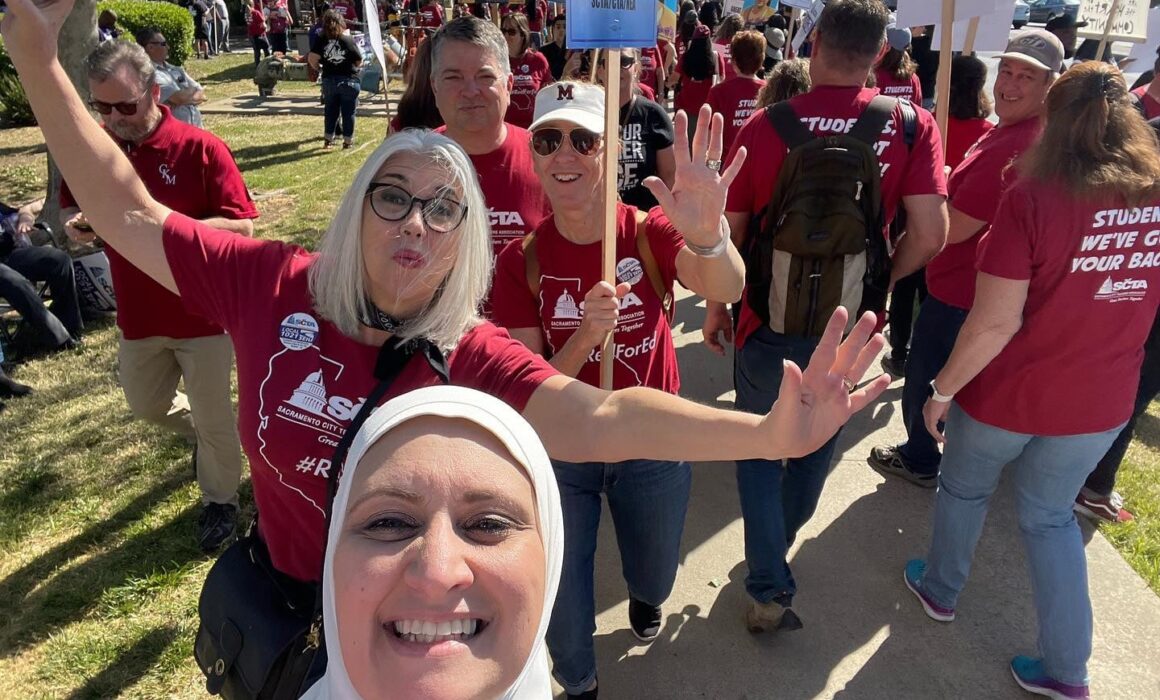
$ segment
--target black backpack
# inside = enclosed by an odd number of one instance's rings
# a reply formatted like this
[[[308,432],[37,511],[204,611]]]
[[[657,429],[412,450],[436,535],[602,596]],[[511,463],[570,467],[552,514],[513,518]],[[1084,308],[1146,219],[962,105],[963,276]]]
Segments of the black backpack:
[[[885,306],[890,273],[890,255],[884,229],[880,165],[874,148],[898,105],[902,106],[904,139],[908,148],[913,144],[918,117],[909,101],[876,95],[848,133],[816,136],[802,122],[787,101],[766,108],[765,114],[790,151],[782,164],[770,203],[750,221],[747,239],[747,303],[760,319],[777,333],[805,337],[820,337],[832,312],[840,305],[850,310],[850,326],[864,310],[881,311]]]

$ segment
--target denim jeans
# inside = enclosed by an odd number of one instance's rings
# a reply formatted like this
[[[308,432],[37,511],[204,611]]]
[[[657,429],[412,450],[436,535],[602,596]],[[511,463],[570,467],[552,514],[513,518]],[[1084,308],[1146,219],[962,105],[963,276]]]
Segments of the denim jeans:
[[[685,462],[634,460],[616,463],[571,463],[552,460],[560,492],[564,524],[565,548],[562,576],[546,640],[554,663],[553,674],[567,692],[577,694],[587,689],[597,675],[593,639],[595,630],[594,561],[601,510],[601,494],[606,494],[616,533],[623,574],[631,597],[657,607],[670,595],[679,561],[679,551],[691,485],[691,466]]]
[[[1026,550],[1039,627],[1038,644],[1048,675],[1067,684],[1087,684],[1086,664],[1092,647],[1092,621],[1084,546],[1072,508],[1075,497],[1096,460],[1105,453],[1122,426],[1100,433],[1053,437],[1044,437],[1014,433],[976,421],[955,404],[951,407],[946,427],[947,442],[940,472],[931,544],[922,585],[924,592],[939,604],[953,609],[968,577],[974,551],[982,531],[990,497],[996,487],[1005,464],[1013,465],[1019,527]]]
[[[817,451],[804,457],[777,462],[757,459],[737,461],[737,482],[744,524],[745,553],[748,570],[745,588],[751,597],[762,604],[774,601],[789,606],[796,591],[796,585],[786,559],[788,550],[800,528],[814,513],[828,473],[837,438],[837,434]],[[761,415],[769,411],[777,397],[783,373],[783,359],[792,360],[804,370],[817,343],[817,339],[782,335],[764,326],[751,335],[736,354],[734,376],[737,409]]]
[[[331,140],[337,135],[339,122],[341,117],[341,132],[345,141],[352,140],[355,124],[355,111],[357,107],[360,90],[360,83],[357,77],[347,78],[331,78],[323,77],[322,82],[322,94],[324,106],[324,138]]]
[[[907,467],[917,474],[934,476],[938,471],[941,457],[937,444],[926,429],[922,411],[928,397],[929,386],[948,360],[960,330],[969,312],[944,303],[929,294],[922,304],[914,326],[911,348],[907,356],[902,401],[902,413],[908,440],[897,447],[899,453]]]
[[[925,267],[897,281],[891,294],[889,306],[889,339],[891,347],[891,357],[897,361],[906,361],[914,322],[914,308],[916,303],[921,304],[928,296],[925,278]]]

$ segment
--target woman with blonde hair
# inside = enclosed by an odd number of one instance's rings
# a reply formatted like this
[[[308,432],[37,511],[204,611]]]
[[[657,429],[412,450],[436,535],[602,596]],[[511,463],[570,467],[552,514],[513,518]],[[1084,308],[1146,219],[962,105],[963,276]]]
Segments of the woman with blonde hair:
[[[769,72],[765,85],[758,94],[756,109],[760,109],[805,93],[811,89],[811,81],[809,71],[809,59],[798,58],[777,62]]]
[[[883,378],[852,391],[884,345],[867,313],[842,341],[848,313],[837,309],[806,371],[790,363],[778,401],[765,416],[713,409],[646,387],[607,392],[565,375],[478,315],[490,282],[492,259],[488,212],[470,159],[452,139],[424,130],[408,130],[387,139],[371,152],[341,199],[317,254],[281,242],[232,236],[169,209],[150,196],[126,156],[92,119],[57,58],[57,35],[73,4],[67,0],[39,6],[32,0],[11,0],[0,30],[48,145],[93,229],[134,265],[183,299],[190,310],[222,325],[231,335],[237,363],[239,432],[250,464],[255,503],[261,515],[254,534],[234,546],[252,548],[234,571],[215,568],[208,579],[232,590],[250,590],[254,580],[278,579],[277,588],[315,588],[322,572],[325,515],[331,471],[343,462],[340,440],[385,399],[425,386],[448,382],[493,394],[525,416],[554,458],[576,461],[770,459],[806,454],[828,441],[843,423],[885,389]],[[211,609],[252,619],[263,602],[270,615],[287,614],[279,602],[240,595],[215,600]],[[698,159],[721,159],[720,142],[694,141]],[[678,185],[673,192],[667,195],[695,207],[705,193]],[[224,649],[212,626],[205,623],[198,650]],[[606,283],[591,299],[607,307],[618,292]],[[572,132],[571,143],[584,145],[583,135]],[[303,647],[286,639],[281,650]],[[713,205],[719,220],[724,197]],[[278,668],[279,655],[266,668]]]
[[[1004,194],[992,227],[979,245],[976,297],[950,358],[930,386],[931,393],[923,411],[927,430],[944,446],[929,554],[906,564],[904,580],[931,619],[951,622],[993,494],[1005,465],[1012,467],[1020,533],[1025,544],[1039,626],[1037,655],[1014,657],[1010,672],[1025,690],[1055,698],[1088,698],[1087,663],[1092,650],[1092,617],[1083,540],[1072,509],[1076,494],[1131,415],[1145,344],[1160,302],[1160,267],[1145,262],[1155,249],[1155,225],[1142,224],[1160,205],[1160,161],[1156,137],[1130,102],[1122,73],[1107,64],[1088,62],[1071,67],[1048,92],[1046,123],[1039,141],[1019,162],[1020,178]],[[1108,240],[1108,250],[1091,251],[1091,239]]]

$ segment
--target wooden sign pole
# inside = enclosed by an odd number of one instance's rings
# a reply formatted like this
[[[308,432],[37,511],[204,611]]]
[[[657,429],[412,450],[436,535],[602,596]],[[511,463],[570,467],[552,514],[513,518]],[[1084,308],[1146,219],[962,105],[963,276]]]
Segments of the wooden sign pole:
[[[963,49],[962,51],[963,55],[969,55],[973,53],[980,21],[980,17],[972,17],[969,21]]]
[[[1109,42],[1109,37],[1114,23],[1118,16],[1121,3],[1121,0],[1112,0],[1109,15],[1097,51],[1095,60],[1102,61],[1104,56],[1105,49]]]
[[[944,149],[944,155],[947,142],[947,128],[949,113],[949,97],[951,65],[953,58],[953,21],[955,14],[955,0],[942,0],[942,29],[940,45],[940,54],[936,85],[937,125],[942,138]]]
[[[619,148],[620,66],[621,49],[608,49],[606,56],[606,81],[604,167],[602,259],[602,278],[615,287],[617,283],[616,273],[617,201],[618,192],[617,188]],[[600,371],[601,388],[612,391],[615,346],[614,331],[607,334],[602,346]],[[595,61],[591,70],[597,70]]]

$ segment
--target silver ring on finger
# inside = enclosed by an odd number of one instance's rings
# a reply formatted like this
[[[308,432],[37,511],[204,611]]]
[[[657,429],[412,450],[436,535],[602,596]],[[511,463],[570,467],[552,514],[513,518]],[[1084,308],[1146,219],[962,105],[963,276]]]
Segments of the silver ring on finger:
[[[716,172],[720,171],[722,164],[722,160],[718,159],[710,159],[712,158],[706,160],[706,166],[710,169]]]
[[[856,384],[854,381],[847,377],[843,376],[842,383],[847,393],[852,393],[856,386]]]

